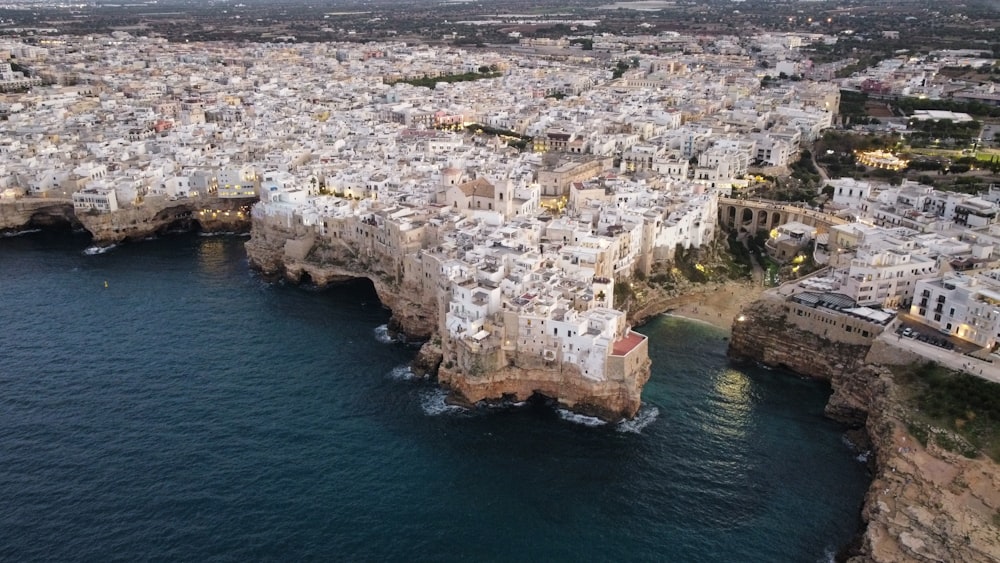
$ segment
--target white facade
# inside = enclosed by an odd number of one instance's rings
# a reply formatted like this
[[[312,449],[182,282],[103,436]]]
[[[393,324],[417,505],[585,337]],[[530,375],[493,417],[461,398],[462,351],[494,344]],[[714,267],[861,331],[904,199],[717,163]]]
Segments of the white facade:
[[[101,188],[92,188],[83,190],[73,193],[72,197],[74,206],[74,210],[78,213],[92,212],[105,213],[117,211],[119,208],[115,189]]]

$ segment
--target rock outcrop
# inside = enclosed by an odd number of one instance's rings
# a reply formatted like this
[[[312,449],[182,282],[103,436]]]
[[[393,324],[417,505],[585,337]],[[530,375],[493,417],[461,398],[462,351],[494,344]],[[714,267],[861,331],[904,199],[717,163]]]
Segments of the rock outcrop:
[[[628,332],[618,343],[621,347],[607,357],[596,373],[582,373],[574,364],[560,361],[553,353],[548,359],[530,353],[520,354],[510,342],[500,342],[499,337],[487,339],[454,339],[443,328],[448,295],[445,281],[428,283],[423,275],[404,275],[406,257],[349,244],[343,237],[318,235],[315,228],[294,217],[262,213],[253,219],[252,235],[246,246],[251,265],[267,275],[320,286],[361,278],[371,281],[382,303],[391,310],[390,331],[411,338],[427,340],[411,367],[418,376],[436,373],[439,384],[451,391],[450,400],[455,404],[471,405],[481,401],[526,400],[534,395],[542,395],[571,410],[611,421],[634,417],[641,405],[641,391],[650,374],[647,338]],[[490,322],[505,322],[494,317]]]
[[[744,321],[734,321],[728,352],[730,358],[737,361],[747,361],[785,369],[819,379],[830,380],[843,374],[857,372],[863,365],[869,346],[843,343],[797,327],[789,322],[781,299],[775,295],[766,293],[743,312]]]
[[[987,458],[968,459],[934,446],[923,447],[906,429],[907,414],[887,364],[908,364],[921,359],[891,346],[891,338],[875,339],[869,345],[842,343],[793,326],[776,296],[767,294],[744,311],[745,320],[734,322],[728,355],[736,361],[751,361],[830,381],[833,391],[826,407],[826,414],[834,419],[864,430],[863,440],[872,450],[873,480],[865,498],[862,514],[865,530],[846,555],[852,563],[875,562],[997,562],[1000,555],[1000,466]]]
[[[375,261],[367,260],[345,244],[318,239],[300,225],[284,225],[275,221],[254,221],[251,239],[245,244],[250,264],[267,276],[282,278],[297,283],[311,283],[321,287],[357,279],[367,279],[371,281],[381,303],[391,310],[390,331],[415,340],[428,340],[436,331],[437,303],[423,297],[421,292],[410,287]]]
[[[199,230],[205,232],[247,232],[250,228],[249,205],[253,200],[207,197],[198,199],[168,200],[164,198],[148,198],[141,206],[124,208],[110,213],[85,212],[77,214],[70,199],[24,198],[0,203],[0,232],[58,227],[64,225],[74,228],[82,227],[91,233],[95,244],[108,245],[130,240],[140,240],[165,232]]]
[[[907,432],[905,421],[908,417],[898,395],[899,390],[887,369],[873,367],[866,376],[873,389],[866,428],[872,444],[874,457],[874,478],[866,495],[862,516],[866,526],[860,542],[859,553],[850,559],[851,563],[876,562],[995,562],[1000,560],[1000,469],[996,463],[985,457],[972,459],[944,450],[932,443],[925,447]]]
[[[79,222],[91,233],[96,244],[113,244],[128,240],[141,240],[164,232],[199,230],[207,232],[245,232],[249,230],[250,220],[248,209],[249,200],[237,199],[204,198],[172,201],[161,198],[149,198],[142,206],[121,209],[110,213],[82,213],[78,215]]]
[[[650,371],[647,365],[643,376],[634,381],[596,381],[585,379],[573,365],[564,364],[559,368],[509,366],[498,370],[491,370],[480,375],[458,373],[444,366],[439,367],[438,382],[451,391],[450,400],[463,405],[485,402],[508,400],[518,402],[527,400],[536,394],[555,400],[560,406],[575,412],[611,421],[633,418],[641,407],[641,391],[649,376]]]
[[[74,213],[72,200],[65,199],[28,198],[0,202],[0,233],[7,232],[15,232],[33,229],[66,226],[76,228],[80,223]]]

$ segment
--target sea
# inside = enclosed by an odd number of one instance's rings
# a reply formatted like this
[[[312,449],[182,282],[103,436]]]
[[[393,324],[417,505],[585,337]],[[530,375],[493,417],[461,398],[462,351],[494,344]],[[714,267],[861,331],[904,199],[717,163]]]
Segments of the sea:
[[[390,337],[385,327],[390,315],[366,281],[321,290],[266,281],[248,267],[243,237],[180,235],[99,250],[82,234],[39,232],[0,239],[0,561],[571,561],[826,562],[859,531],[862,498],[871,477],[843,438],[844,428],[822,417],[829,386],[777,371],[728,364],[725,333],[703,324],[663,315],[639,329],[649,336],[653,369],[639,417],[611,425],[532,401],[469,411],[445,404],[445,395],[432,381],[416,378],[407,366],[417,349]]]

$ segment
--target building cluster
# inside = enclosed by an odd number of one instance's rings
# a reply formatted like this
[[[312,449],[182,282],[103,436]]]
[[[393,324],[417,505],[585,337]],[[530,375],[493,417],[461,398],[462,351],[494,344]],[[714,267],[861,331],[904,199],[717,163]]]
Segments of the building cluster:
[[[981,82],[957,79],[941,71],[947,68],[992,68],[997,61],[989,50],[941,50],[923,54],[906,54],[884,60],[841,81],[842,86],[875,95],[912,97],[934,99],[953,99],[957,101],[976,102],[992,105],[1000,105],[1000,90],[994,82]]]
[[[777,241],[795,233],[802,240],[815,239],[815,260],[829,266],[822,274],[798,281],[796,290],[838,296],[855,307],[902,311],[933,328],[984,347],[993,347],[1000,339],[1000,300],[996,299],[1000,275],[997,251],[1000,247],[1000,190],[993,188],[977,195],[938,191],[931,187],[908,181],[899,186],[843,178],[829,181],[834,190],[831,207],[839,216],[851,218],[851,222],[830,226],[827,232],[819,233],[807,226],[785,225],[772,234],[771,247],[778,248]]]
[[[804,81],[763,89],[756,64],[744,54],[707,52],[643,57],[619,79],[599,64],[573,64],[534,57],[405,44],[176,44],[122,33],[52,41],[17,53],[49,85],[0,98],[6,128],[0,139],[0,193],[4,197],[71,197],[78,212],[109,213],[143,204],[147,198],[259,197],[254,221],[296,231],[331,256],[345,249],[373,270],[441,303],[440,327],[461,367],[503,366],[514,354],[575,367],[583,377],[600,380],[635,368],[645,340],[631,331],[614,304],[614,286],[672,257],[676,248],[700,247],[715,236],[718,197],[744,185],[750,165],[784,167],[831,122],[840,93],[831,85]],[[483,79],[451,82],[449,77],[479,73]],[[440,78],[433,89],[406,83]],[[500,134],[472,134],[470,126]]]

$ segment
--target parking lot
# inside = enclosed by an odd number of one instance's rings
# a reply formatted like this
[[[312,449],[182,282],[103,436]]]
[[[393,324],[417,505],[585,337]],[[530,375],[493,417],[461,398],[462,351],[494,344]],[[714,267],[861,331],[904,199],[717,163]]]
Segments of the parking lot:
[[[896,330],[897,335],[907,338],[912,338],[918,341],[923,342],[949,350],[956,350],[956,344],[954,339],[947,335],[931,331],[917,329],[900,325]],[[960,353],[964,353],[960,349]]]

